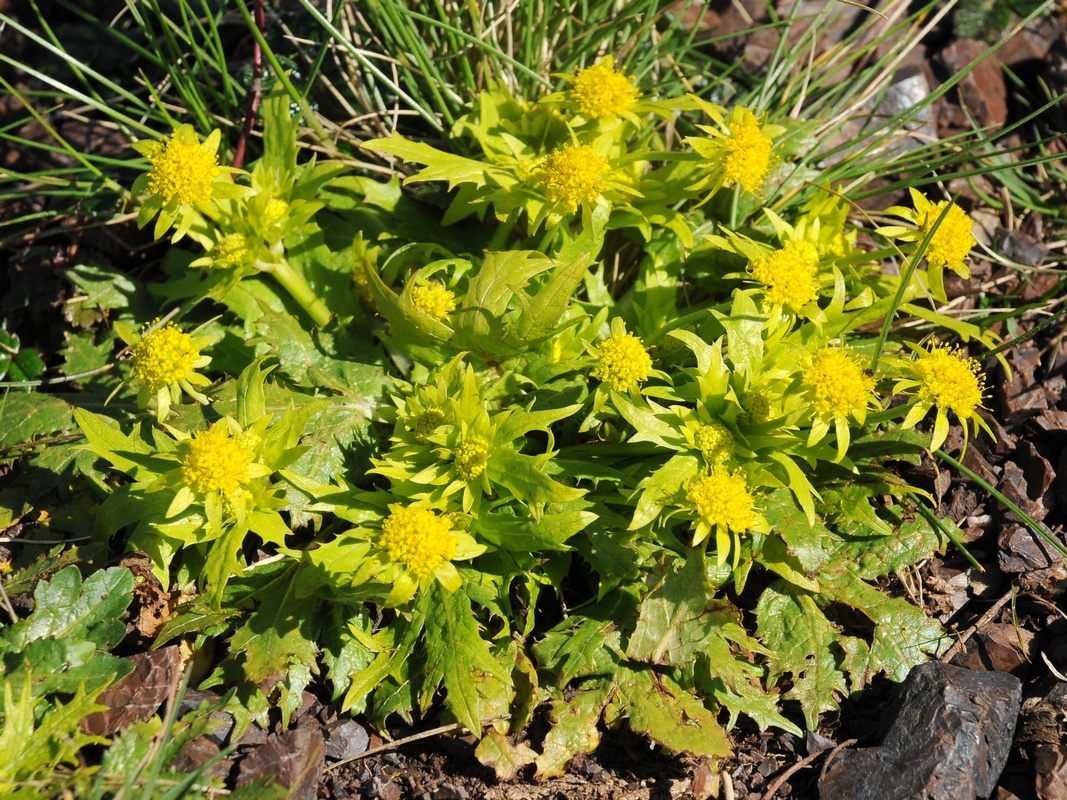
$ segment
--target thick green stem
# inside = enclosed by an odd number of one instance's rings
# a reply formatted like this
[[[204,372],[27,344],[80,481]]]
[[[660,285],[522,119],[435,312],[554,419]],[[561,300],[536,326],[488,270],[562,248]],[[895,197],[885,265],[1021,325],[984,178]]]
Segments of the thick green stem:
[[[270,263],[263,263],[259,265],[262,270],[273,275],[294,300],[306,311],[316,325],[323,327],[328,324],[332,316],[328,308],[319,298],[301,275],[297,272],[284,260]]]
[[[499,223],[487,249],[495,251],[503,251],[506,247],[509,237],[517,222],[521,211],[518,209],[513,209],[505,220]]]

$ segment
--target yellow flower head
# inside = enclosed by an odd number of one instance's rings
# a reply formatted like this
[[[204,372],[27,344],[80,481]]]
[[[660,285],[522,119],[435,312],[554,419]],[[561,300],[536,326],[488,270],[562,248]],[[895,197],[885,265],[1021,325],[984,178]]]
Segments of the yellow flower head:
[[[420,442],[425,442],[428,438],[444,421],[445,415],[442,409],[435,406],[425,409],[415,417],[410,426],[416,440]]]
[[[621,73],[615,70],[613,58],[609,56],[599,63],[582,70],[574,77],[570,94],[578,103],[581,114],[588,118],[596,118],[621,114],[629,110],[635,103],[639,93],[631,80]]]
[[[394,506],[392,512],[383,522],[381,535],[378,540],[378,546],[385,551],[390,561],[404,566],[420,578],[428,577],[445,562],[452,560],[456,552],[456,541],[448,520],[430,510],[417,508]]]
[[[483,436],[471,435],[463,438],[456,449],[454,457],[454,466],[464,480],[468,482],[474,481],[484,474],[491,449],[489,442]]]
[[[825,418],[839,419],[865,414],[875,383],[873,377],[866,374],[858,362],[844,348],[826,347],[816,353],[809,368],[804,372],[803,379],[811,394],[813,407],[818,415]]]
[[[187,453],[182,462],[181,470],[185,483],[200,494],[219,492],[224,498],[232,498],[242,486],[250,481],[249,468],[255,458],[249,442],[240,436],[233,437],[225,425],[218,424],[208,430],[196,433],[186,443]]]
[[[599,367],[593,374],[614,391],[624,392],[637,387],[647,379],[652,368],[652,360],[641,339],[620,329],[614,332],[599,344],[598,351]]]
[[[284,200],[273,196],[266,204],[263,215],[264,221],[268,227],[284,222],[290,216],[290,205]]]
[[[710,528],[720,526],[734,533],[742,533],[756,524],[759,516],[755,508],[755,500],[743,475],[738,472],[732,473],[721,467],[715,467],[710,473],[699,476],[690,482],[687,488],[687,500],[692,503],[701,520]]]
[[[932,204],[927,203],[925,208],[919,210],[918,222],[924,238],[937,225],[924,253],[927,262],[932,265],[952,269],[965,277],[970,273],[964,262],[977,242],[972,233],[973,223],[969,216],[957,205],[945,200]]]
[[[770,400],[764,392],[756,391],[748,394],[745,399],[743,405],[745,411],[744,418],[747,423],[753,425],[758,425],[762,424],[770,419],[771,407]]]
[[[610,163],[591,146],[568,144],[548,156],[541,168],[541,177],[547,189],[549,198],[553,203],[562,203],[569,213],[574,213],[581,203],[593,203],[606,188],[605,178],[611,171]]]
[[[733,120],[729,124],[729,133],[723,141],[726,153],[723,165],[723,185],[740,185],[745,192],[754,193],[760,189],[773,163],[773,140],[765,134],[757,117],[749,109],[739,108],[735,112]]]
[[[818,268],[819,256],[815,246],[806,240],[794,240],[770,254],[750,261],[749,270],[753,278],[765,286],[764,296],[767,303],[787,307],[796,312],[816,299],[819,286]]]
[[[890,207],[886,213],[898,216],[915,226],[887,225],[875,230],[879,234],[905,242],[918,244],[929,235],[930,239],[923,254],[929,267],[931,288],[937,296],[943,296],[941,276],[944,269],[951,269],[964,279],[970,276],[970,270],[966,263],[970,250],[977,244],[972,232],[973,222],[963,209],[947,200],[932,202],[916,189],[910,188],[910,195],[915,209],[898,206]]]
[[[145,143],[144,154],[151,167],[148,179],[148,191],[166,203],[175,202],[180,205],[204,205],[211,201],[214,182],[221,172],[218,165],[217,140],[213,147],[210,141],[201,142],[191,127],[186,124],[161,141]]]
[[[131,348],[132,373],[141,383],[154,392],[173,384],[188,376],[200,362],[201,355],[190,336],[171,323],[152,331],[147,331],[151,326],[146,326],[139,341]]]
[[[712,466],[723,463],[733,456],[736,444],[733,434],[727,427],[717,421],[701,426],[694,432],[694,443],[701,453],[706,463]]]
[[[929,350],[920,353],[913,363],[913,368],[919,383],[918,395],[921,400],[930,399],[942,407],[951,410],[962,420],[971,418],[982,404],[987,387],[978,363],[975,359],[964,356],[959,348],[938,343],[931,346]]]
[[[231,233],[219,240],[211,250],[211,261],[212,265],[223,268],[234,268],[247,264],[251,257],[247,235],[240,233]]]
[[[438,320],[443,320],[456,309],[455,296],[452,291],[435,282],[415,284],[411,286],[410,293],[412,304],[421,311]]]

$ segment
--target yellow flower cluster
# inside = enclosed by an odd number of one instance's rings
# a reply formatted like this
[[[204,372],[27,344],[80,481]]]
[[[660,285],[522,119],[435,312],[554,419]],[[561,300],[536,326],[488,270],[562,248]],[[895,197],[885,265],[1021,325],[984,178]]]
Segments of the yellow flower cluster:
[[[273,196],[266,204],[263,215],[265,223],[268,227],[282,223],[289,217],[290,211],[290,205],[284,200]]]
[[[637,101],[638,91],[631,80],[613,68],[613,61],[608,60],[582,70],[574,78],[570,94],[578,103],[581,114],[586,117],[593,118],[622,114],[630,109]]]
[[[616,332],[599,344],[599,369],[593,374],[614,391],[624,392],[636,387],[647,379],[652,367],[652,361],[648,351],[640,339],[632,334]]]
[[[542,166],[541,175],[551,201],[555,203],[562,203],[569,213],[574,213],[582,202],[593,203],[606,188],[605,178],[611,171],[610,163],[591,146],[569,144],[549,155]]]
[[[760,122],[752,112],[746,109],[739,109],[738,118],[729,124],[729,133],[723,141],[726,154],[723,164],[723,185],[740,185],[745,192],[754,193],[760,189],[773,163],[773,142],[763,131]]]
[[[188,443],[188,452],[182,462],[181,470],[185,483],[191,488],[202,494],[218,492],[227,498],[232,498],[242,486],[250,481],[249,468],[253,461],[254,454],[240,437],[231,436],[225,426],[220,424],[206,431],[195,433]]]
[[[247,236],[241,233],[231,233],[219,240],[211,250],[212,265],[223,268],[233,268],[245,265],[250,259],[250,252]]]
[[[420,578],[429,577],[442,563],[453,560],[456,550],[456,542],[448,520],[427,509],[394,507],[392,513],[383,521],[381,534],[378,544],[392,562],[403,565]]]
[[[213,183],[221,171],[218,165],[218,156],[214,149],[205,143],[200,143],[193,134],[191,138],[175,135],[154,143],[145,157],[152,168],[148,178],[148,189],[150,193],[159,197],[166,203],[174,201],[181,205],[191,204],[200,205],[209,203],[212,197]]]
[[[770,417],[771,409],[770,400],[765,393],[757,391],[749,394],[746,398],[744,404],[748,423],[752,425],[759,425],[767,421]]]
[[[783,248],[768,255],[750,261],[749,270],[755,280],[765,285],[764,297],[769,304],[787,307],[796,312],[816,299],[819,286],[818,266],[819,256],[815,246],[806,240],[789,241]]]
[[[972,233],[973,223],[969,216],[957,205],[946,200],[942,200],[934,204],[928,204],[918,219],[924,237],[937,226],[924,253],[926,260],[931,265],[959,270],[964,267],[964,262],[976,242]],[[940,225],[936,224],[941,217]]]
[[[694,433],[694,443],[701,453],[707,464],[712,465],[721,464],[733,456],[736,445],[734,437],[730,430],[720,423],[712,421],[712,423],[700,426]]]
[[[721,467],[716,467],[711,473],[700,476],[691,481],[687,489],[687,500],[695,506],[697,513],[710,528],[721,526],[735,533],[741,533],[750,528],[757,520],[754,498],[742,474],[729,472]]]
[[[191,337],[172,323],[144,334],[131,350],[132,373],[140,382],[153,391],[157,391],[187,377],[193,370],[200,358],[200,351],[194,345]]]
[[[804,382],[811,391],[813,409],[824,418],[842,419],[851,415],[864,414],[875,385],[874,379],[866,374],[857,361],[843,348],[826,347],[817,352],[803,377]]]
[[[444,422],[445,416],[443,410],[437,407],[429,407],[417,415],[412,422],[411,428],[416,440],[420,442],[425,442],[432,433]]]
[[[435,282],[424,283],[411,286],[410,295],[412,303],[416,308],[437,320],[443,320],[456,309],[455,296],[452,291]]]
[[[481,436],[474,435],[464,437],[455,451],[454,462],[455,467],[463,479],[469,482],[475,480],[484,474],[491,449],[489,443]]]
[[[961,419],[967,419],[974,415],[976,409],[981,406],[986,388],[985,380],[976,361],[963,355],[958,346],[954,347],[939,343],[924,352],[920,353],[913,364],[913,368],[919,380],[918,398],[934,400],[940,407],[950,409]]]

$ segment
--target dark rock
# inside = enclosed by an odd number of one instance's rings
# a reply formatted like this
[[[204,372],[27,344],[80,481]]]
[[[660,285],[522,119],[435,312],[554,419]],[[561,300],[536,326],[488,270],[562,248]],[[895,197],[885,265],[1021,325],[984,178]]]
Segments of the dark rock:
[[[269,737],[265,743],[256,747],[239,765],[238,788],[265,776],[288,789],[290,800],[315,800],[319,782],[325,767],[325,746],[321,731],[317,728],[299,728]]]
[[[190,773],[203,767],[217,757],[221,751],[219,746],[207,736],[198,736],[187,743],[181,750],[173,762],[171,768],[178,773]],[[206,774],[220,780],[225,780],[233,766],[233,759],[222,759],[215,762],[208,770]]]
[[[1035,790],[1039,800],[1067,800],[1067,746],[1058,744],[1039,744],[1034,749],[1032,755],[1036,777],[1035,782]]]
[[[995,55],[990,54],[988,44],[972,39],[960,39],[948,45],[940,54],[949,74],[966,73],[957,84],[961,104],[971,112],[980,126],[998,128],[1003,126],[1007,118],[1006,88],[1000,64]],[[980,58],[984,59],[979,63],[974,63]]]
[[[1006,257],[1020,264],[1028,266],[1038,266],[1048,254],[1048,247],[1033,237],[1018,231],[1009,231],[1001,229],[998,233],[999,240],[998,244],[1000,252]]]
[[[933,661],[913,669],[902,688],[898,714],[880,746],[846,750],[826,765],[819,786],[821,800],[965,800],[988,797],[993,791],[1008,756],[1021,699],[1021,682],[1013,676],[996,672],[976,672]]]
[[[986,670],[1009,673],[1025,681],[1030,673],[1031,663],[1027,657],[1034,639],[1034,632],[1009,623],[993,623],[980,628],[979,632],[968,641],[966,651],[951,661],[954,665],[976,670]]]
[[[211,716],[212,728],[205,735],[220,747],[225,745],[234,727],[235,723],[233,715],[225,711],[215,711]],[[181,716],[194,712],[204,704],[218,703],[220,696],[211,692],[190,689],[184,694],[179,707],[179,712]]]
[[[366,730],[358,723],[351,719],[345,720],[339,719],[324,727],[326,760],[335,761],[349,759],[368,750],[369,736]]]
[[[1023,573],[1050,567],[1061,562],[1064,558],[1053,546],[1022,525],[1009,525],[1003,529],[998,539],[998,564],[1004,573]]]

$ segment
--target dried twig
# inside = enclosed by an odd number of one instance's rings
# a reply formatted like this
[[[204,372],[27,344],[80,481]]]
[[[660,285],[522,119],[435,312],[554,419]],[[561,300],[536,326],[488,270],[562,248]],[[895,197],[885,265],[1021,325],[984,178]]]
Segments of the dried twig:
[[[956,642],[941,656],[940,660],[947,663],[962,651],[967,641],[981,628],[988,624],[1013,597],[1015,590],[1014,585],[1006,594],[996,601],[992,607],[977,621],[959,636]]]

